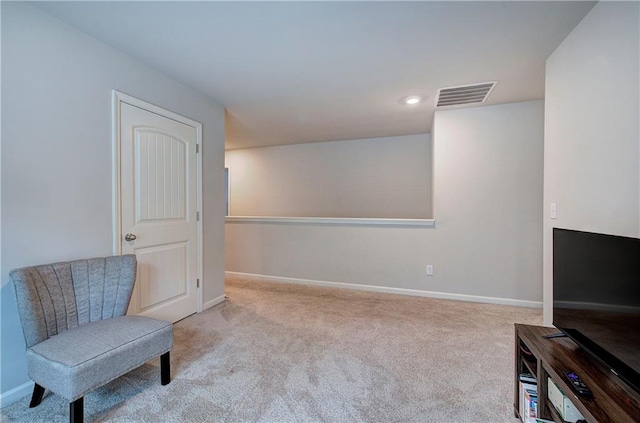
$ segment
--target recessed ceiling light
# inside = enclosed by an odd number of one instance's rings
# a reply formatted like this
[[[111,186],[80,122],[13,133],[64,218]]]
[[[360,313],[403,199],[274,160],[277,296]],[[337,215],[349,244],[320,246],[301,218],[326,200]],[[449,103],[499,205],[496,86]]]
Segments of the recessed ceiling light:
[[[404,99],[404,103],[408,105],[413,105],[417,104],[421,101],[421,97],[417,96],[410,96]]]

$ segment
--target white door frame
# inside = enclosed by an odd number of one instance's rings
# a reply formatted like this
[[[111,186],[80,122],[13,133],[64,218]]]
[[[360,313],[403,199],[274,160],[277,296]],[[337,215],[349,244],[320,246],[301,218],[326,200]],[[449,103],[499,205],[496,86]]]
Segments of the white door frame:
[[[197,313],[201,312],[203,308],[203,229],[202,220],[203,213],[202,192],[202,156],[201,152],[202,130],[202,124],[190,119],[123,93],[112,89],[112,200],[113,208],[112,213],[113,255],[122,255],[121,201],[121,183],[120,179],[121,173],[121,153],[120,122],[121,104],[125,103],[173,120],[195,128],[197,132],[196,151],[197,168],[196,173],[197,185],[196,190],[198,219],[196,219],[197,229],[196,255],[197,265],[197,277],[200,282],[197,287]]]

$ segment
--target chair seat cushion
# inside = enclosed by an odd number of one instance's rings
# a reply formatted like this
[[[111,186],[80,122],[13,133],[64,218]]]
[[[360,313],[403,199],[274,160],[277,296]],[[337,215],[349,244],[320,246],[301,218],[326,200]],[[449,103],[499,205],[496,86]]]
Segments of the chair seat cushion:
[[[35,382],[72,402],[83,396],[90,391],[169,351],[173,344],[173,328],[170,322],[139,316],[122,316],[89,323],[61,333],[31,347],[27,352],[27,360],[29,375]]]

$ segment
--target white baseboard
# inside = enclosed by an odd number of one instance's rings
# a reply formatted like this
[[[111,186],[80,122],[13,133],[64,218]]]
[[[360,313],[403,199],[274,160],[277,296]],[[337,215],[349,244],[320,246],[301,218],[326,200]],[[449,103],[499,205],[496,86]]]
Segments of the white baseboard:
[[[225,299],[226,295],[222,295],[206,302],[203,304],[202,311],[204,311],[218,304],[222,303]]]
[[[480,296],[461,294],[419,290],[379,286],[348,283],[323,281],[263,275],[238,272],[226,271],[225,275],[258,278],[267,282],[271,282],[294,283],[307,285],[340,288],[365,291],[406,295],[413,296],[435,298],[464,301],[485,303],[535,308],[542,308],[542,302],[495,297]]]
[[[33,392],[34,382],[30,381],[25,383],[6,392],[0,393],[0,408],[4,407],[17,401],[24,397],[29,395]]]

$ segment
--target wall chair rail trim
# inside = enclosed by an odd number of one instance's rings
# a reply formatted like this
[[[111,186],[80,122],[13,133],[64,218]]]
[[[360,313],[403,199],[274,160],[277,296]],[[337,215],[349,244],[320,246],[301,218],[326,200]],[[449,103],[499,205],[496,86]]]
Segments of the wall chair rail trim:
[[[256,223],[279,224],[314,225],[331,225],[354,226],[382,226],[405,227],[435,227],[435,219],[405,219],[383,218],[340,218],[318,217],[290,217],[244,216],[228,216],[224,219],[226,223]]]

